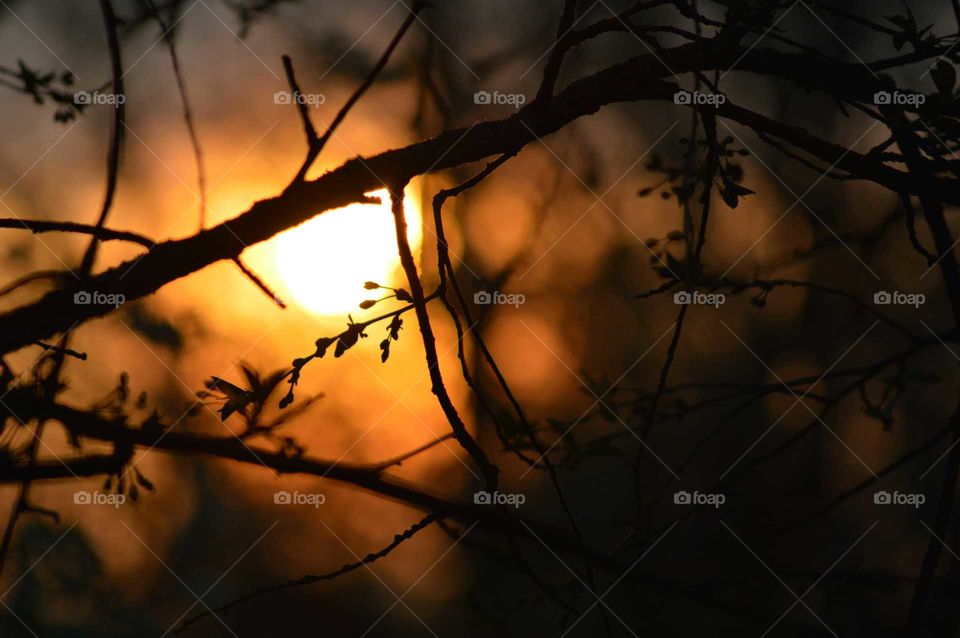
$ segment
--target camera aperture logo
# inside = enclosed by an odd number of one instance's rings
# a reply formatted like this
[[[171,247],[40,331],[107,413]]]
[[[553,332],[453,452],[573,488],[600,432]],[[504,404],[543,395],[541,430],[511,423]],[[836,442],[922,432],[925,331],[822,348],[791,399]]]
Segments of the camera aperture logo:
[[[717,109],[728,100],[723,93],[708,93],[697,91],[691,91],[681,90],[674,93],[673,100],[675,104],[679,105],[702,106],[712,106]]]
[[[521,493],[503,493],[496,491],[492,493],[485,491],[479,491],[474,494],[474,503],[478,505],[509,505],[518,508],[525,503],[526,499],[525,495]]]
[[[878,106],[889,105],[918,107],[926,102],[926,96],[919,93],[906,93],[898,91],[889,92],[887,91],[879,91],[874,94],[874,104]]]
[[[110,105],[116,107],[125,104],[126,98],[124,94],[105,93],[98,91],[76,91],[73,96],[73,100],[74,104],[79,106],[102,105]]]
[[[117,293],[104,293],[97,291],[79,291],[74,294],[73,300],[76,305],[108,305],[118,307],[125,302],[125,295]]]
[[[474,103],[477,105],[510,105],[518,110],[526,101],[526,95],[519,93],[508,94],[497,91],[490,92],[482,90],[474,93]]]
[[[721,293],[705,293],[698,291],[679,291],[674,294],[674,303],[678,305],[704,305],[713,306],[716,308],[725,303],[725,295]]]
[[[888,292],[886,291],[879,291],[874,294],[874,303],[877,305],[908,305],[917,308],[925,303],[925,295],[917,293],[904,293],[897,291]]]
[[[697,491],[689,492],[683,490],[674,493],[674,503],[678,505],[704,505],[718,508],[726,502],[726,498],[724,494],[716,493],[701,493]]]
[[[874,503],[878,505],[906,505],[918,508],[924,504],[926,499],[924,494],[920,493],[901,493],[897,491],[891,492],[882,490],[874,493]]]
[[[517,307],[525,302],[525,295],[518,293],[503,293],[499,291],[487,292],[489,291],[479,291],[474,294],[474,303],[478,305],[510,305]]]
[[[326,499],[325,494],[319,493],[302,493],[298,491],[290,492],[281,490],[274,493],[274,503],[278,505],[308,505],[317,508],[325,503]]]
[[[326,99],[324,94],[310,94],[286,91],[281,90],[274,93],[273,100],[274,104],[284,105],[295,104],[317,108],[325,103]]]
[[[73,502],[78,505],[109,505],[118,508],[126,502],[126,496],[122,494],[105,493],[97,491],[91,492],[83,490],[74,493]]]

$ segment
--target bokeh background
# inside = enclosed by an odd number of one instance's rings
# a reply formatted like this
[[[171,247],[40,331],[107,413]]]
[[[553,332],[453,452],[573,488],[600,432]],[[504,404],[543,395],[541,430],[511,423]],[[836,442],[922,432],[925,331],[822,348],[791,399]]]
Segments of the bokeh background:
[[[745,465],[806,431],[822,396],[838,391],[845,381],[827,378],[800,404],[786,391],[759,395],[733,415],[730,402],[661,422],[638,442],[644,399],[656,386],[678,310],[670,294],[639,300],[636,295],[661,284],[645,242],[683,227],[677,201],[637,195],[660,181],[649,161],[682,162],[690,113],[669,103],[614,105],[530,146],[477,188],[445,207],[446,228],[463,288],[523,294],[523,305],[477,307],[480,330],[527,414],[549,441],[576,424],[554,456],[572,466],[560,478],[588,543],[631,563],[660,541],[621,582],[617,570],[599,574],[599,593],[616,583],[606,602],[637,635],[759,635],[796,601],[776,578],[802,592],[816,582],[804,601],[840,635],[877,635],[902,618],[929,534],[921,523],[938,489],[937,449],[877,486],[930,495],[925,509],[877,508],[869,489],[797,530],[789,526],[943,427],[953,407],[957,355],[938,345],[909,359],[910,373],[936,383],[901,381],[888,426],[866,414],[857,392],[848,396],[809,434],[724,488],[724,507],[686,516],[670,497],[675,489],[706,491],[746,452]],[[22,519],[1,585],[3,635],[29,635],[14,614],[40,636],[159,636],[185,617],[236,598],[258,587],[329,570],[387,544],[422,513],[333,481],[276,475],[264,468],[151,452],[134,457],[156,490],[118,508],[74,505],[75,491],[100,489],[102,480],[35,485],[32,500],[61,514],[60,525],[33,514]],[[66,363],[64,401],[87,406],[112,391],[122,371],[155,408],[187,430],[215,433],[237,426],[208,410],[182,416],[211,374],[241,383],[239,361],[269,372],[313,351],[313,341],[393,306],[390,301],[360,311],[365,279],[401,286],[389,210],[362,205],[333,213],[247,250],[242,257],[289,305],[282,311],[228,263],[217,264],[75,330],[72,345],[90,358]],[[286,87],[280,55],[291,54],[303,91],[324,98],[310,113],[323,128],[367,73],[407,12],[403,1],[282,2],[244,22],[243,3],[179,1],[175,35],[206,164],[208,225],[223,222],[282,189],[298,169],[306,146],[294,107],[273,101]],[[734,211],[717,198],[703,259],[708,271],[744,280],[756,276],[825,282],[869,302],[877,289],[923,293],[923,308],[884,308],[921,336],[950,326],[939,278],[909,246],[896,196],[875,186],[828,179],[766,147],[748,129],[719,127],[753,154],[738,161],[753,192]],[[223,625],[209,617],[184,632],[203,636],[561,635],[574,618],[537,588],[494,534],[460,541],[432,526],[381,561],[336,580],[255,599],[233,610]],[[534,96],[559,9],[536,1],[437,2],[422,14],[378,81],[333,137],[309,176],[317,176],[351,158],[405,145],[452,127],[511,115],[512,106],[475,104],[477,90]],[[910,344],[849,300],[798,288],[776,288],[758,308],[755,290],[733,295],[718,309],[694,308],[687,317],[667,385],[698,385],[664,397],[665,409],[677,409],[717,384],[766,384],[869,364]],[[297,397],[324,396],[283,429],[315,456],[362,463],[386,460],[450,430],[432,394],[412,315],[386,364],[378,357],[383,325],[342,357],[314,361],[304,371]],[[115,2],[120,16],[128,115],[120,183],[108,225],[160,239],[190,236],[199,224],[196,168],[166,45],[140,2]],[[112,108],[96,105],[68,122],[54,121],[55,108],[12,89],[0,92],[0,216],[95,222],[103,194]],[[0,11],[0,66],[74,73],[76,88],[97,89],[111,77],[101,17],[94,2],[6,1]],[[722,86],[738,103],[863,151],[883,141],[882,126],[775,79],[731,72]],[[528,496],[521,514],[560,526],[566,523],[548,479],[504,451],[459,373],[455,332],[444,312],[434,311],[442,369],[460,413],[502,469],[504,489]],[[4,230],[0,238],[4,283],[35,271],[77,266],[86,242],[82,237]],[[889,53],[889,42],[800,6],[777,27],[841,60],[871,59]],[[443,494],[469,500],[480,483],[463,452],[449,440],[392,471]],[[434,193],[476,172],[475,166],[419,178],[408,189],[407,215],[427,288],[436,285],[436,237],[428,206]],[[563,555],[576,577],[535,539],[522,540],[531,568],[584,611],[591,604],[577,556]],[[594,41],[570,55],[560,84],[647,50],[633,35],[618,33]],[[797,604],[770,635],[827,635],[812,613]],[[509,406],[470,342],[466,353],[486,398],[506,414]],[[325,494],[320,508],[275,505],[273,495],[278,489]],[[97,270],[134,258],[141,249],[112,242],[101,246]],[[0,298],[4,309],[35,299],[48,285],[39,281]],[[60,429],[47,427],[48,454],[75,454]],[[942,24],[947,6],[913,6],[919,22]],[[849,3],[846,8],[879,15],[901,11],[898,3]],[[631,4],[604,0],[588,10],[584,24]],[[596,609],[568,635],[602,635]],[[40,353],[28,347],[7,359],[15,370],[26,370]],[[0,512],[12,505],[15,487],[0,488]],[[619,415],[600,419],[596,394]],[[647,17],[689,26],[668,10]],[[921,66],[899,80],[923,86]],[[874,379],[864,391],[876,395],[890,385]],[[959,573],[948,555],[946,579]],[[614,635],[630,635],[614,620]]]

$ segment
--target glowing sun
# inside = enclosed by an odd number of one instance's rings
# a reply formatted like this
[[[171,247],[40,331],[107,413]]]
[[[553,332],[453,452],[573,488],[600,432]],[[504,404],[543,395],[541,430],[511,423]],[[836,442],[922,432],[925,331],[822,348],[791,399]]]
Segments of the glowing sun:
[[[373,281],[383,285],[405,287],[398,257],[395,228],[387,191],[383,189],[369,194],[381,199],[382,204],[352,204],[343,208],[327,211],[307,222],[277,236],[275,254],[277,270],[290,298],[311,312],[327,315],[340,315],[357,310],[359,302],[372,297],[363,287],[365,281]],[[419,254],[422,238],[422,216],[412,189],[407,189],[404,205],[408,240],[415,255]]]

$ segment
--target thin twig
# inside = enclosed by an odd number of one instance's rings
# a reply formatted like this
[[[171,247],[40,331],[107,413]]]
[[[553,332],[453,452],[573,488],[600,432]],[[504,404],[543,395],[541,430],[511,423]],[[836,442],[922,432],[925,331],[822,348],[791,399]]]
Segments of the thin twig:
[[[440,369],[439,360],[434,336],[427,309],[424,291],[418,274],[415,260],[407,238],[407,225],[403,208],[403,193],[406,183],[389,185],[400,261],[409,285],[424,347],[433,392],[451,427],[457,441],[475,462],[483,474],[488,491],[496,490],[499,470],[489,459],[486,454],[470,434],[458,413],[446,389]]]
[[[174,30],[162,18],[153,0],[144,0],[148,8],[161,30],[162,36],[169,52],[181,102],[185,122],[193,151],[197,174],[199,205],[199,231],[205,227],[207,210],[206,172],[202,149],[194,120],[185,78],[182,71],[176,47]]]
[[[112,230],[98,225],[97,226],[73,222],[61,222],[42,220],[17,219],[0,219],[0,228],[28,230],[36,234],[48,232],[63,232],[84,234],[89,235],[100,241],[125,241],[138,244],[147,248],[151,248],[155,245],[154,241],[140,234],[127,231]]]
[[[212,614],[226,614],[232,609],[250,600],[267,594],[310,585],[320,582],[332,580],[338,577],[369,565],[385,557],[407,540],[439,519],[437,515],[431,513],[399,534],[395,535],[393,539],[389,544],[377,551],[367,554],[363,559],[346,564],[339,568],[322,574],[314,575],[307,575],[283,583],[260,588],[227,603],[200,613],[184,621],[176,627],[175,632],[179,633],[198,621]]]
[[[378,469],[384,470],[390,467],[402,465],[402,463],[436,446],[453,437],[453,433],[448,433],[436,439],[395,457],[388,459],[377,464]]]
[[[104,200],[95,226],[101,227],[105,224],[113,202],[118,181],[121,153],[123,145],[126,108],[126,99],[117,99],[114,108],[113,126],[107,162],[107,182]],[[118,22],[110,0],[100,0],[107,36],[108,49],[110,54],[112,77],[112,89],[116,97],[124,96],[123,69],[119,40],[117,34]],[[95,259],[98,241],[96,237],[93,237],[83,257],[80,267],[81,278],[85,278],[90,273]]]
[[[287,305],[259,276],[244,264],[240,257],[235,257],[233,261],[244,275],[275,304],[282,309],[286,309]]]
[[[380,73],[386,66],[391,56],[406,32],[416,19],[418,14],[426,5],[425,0],[414,0],[407,16],[381,56],[364,80],[340,109],[322,136],[318,137],[308,112],[306,103],[300,99],[300,88],[295,79],[292,62],[289,56],[282,56],[284,69],[302,120],[308,144],[307,155],[301,167],[291,183],[291,186],[302,183],[308,171],[331,137],[353,107],[373,84]]]

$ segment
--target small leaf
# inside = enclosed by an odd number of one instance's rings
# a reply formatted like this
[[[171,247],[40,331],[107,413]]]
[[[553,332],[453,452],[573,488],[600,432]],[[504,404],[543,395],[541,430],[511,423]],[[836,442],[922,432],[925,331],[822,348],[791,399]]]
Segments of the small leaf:
[[[727,165],[726,174],[729,178],[731,180],[735,182],[741,182],[744,174],[743,169],[740,165],[731,163]]]
[[[955,68],[948,61],[940,60],[931,72],[931,76],[940,93],[947,96],[952,95],[956,83],[957,77]]]
[[[120,374],[117,390],[118,399],[121,404],[125,403],[129,397],[129,374],[125,371]]]
[[[364,336],[357,325],[351,323],[348,327],[347,331],[337,340],[334,356],[339,357],[347,350],[355,345],[360,336]]]
[[[137,482],[144,488],[149,491],[154,491],[154,484],[141,474],[137,471],[136,476]]]
[[[401,329],[403,322],[397,314],[391,322],[389,327],[390,337],[394,340],[398,340],[399,336],[399,330]]]
[[[741,197],[745,197],[749,195],[755,194],[755,192],[750,189],[739,184],[730,184],[731,188]]]
[[[739,198],[747,195],[754,194],[754,191],[728,180],[725,180],[724,187],[721,191],[721,195],[725,203],[732,209],[734,209],[738,206]]]
[[[721,190],[721,195],[723,199],[727,206],[733,209],[737,208],[739,201],[738,197],[734,191],[726,189]]]
[[[316,356],[320,358],[324,356],[326,351],[330,345],[334,342],[334,339],[326,337],[322,337],[317,340],[315,344],[316,346]]]

